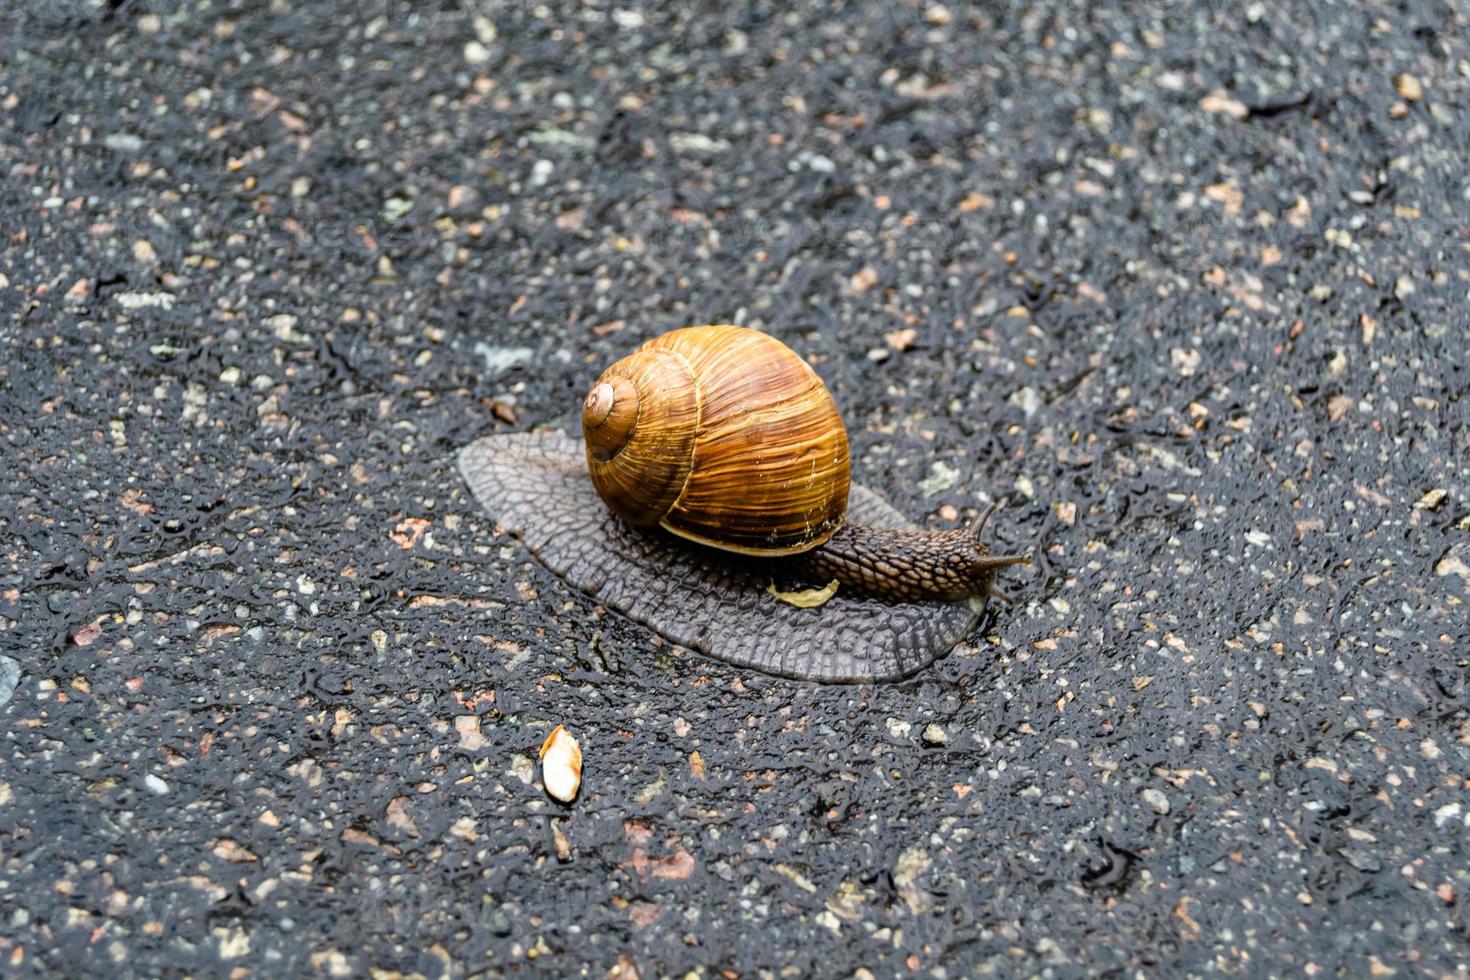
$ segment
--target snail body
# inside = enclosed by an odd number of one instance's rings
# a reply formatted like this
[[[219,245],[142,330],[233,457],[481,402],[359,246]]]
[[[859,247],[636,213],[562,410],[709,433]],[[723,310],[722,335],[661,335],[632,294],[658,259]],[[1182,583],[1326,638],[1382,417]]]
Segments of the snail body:
[[[867,595],[903,601],[926,599],[951,601],[986,593],[998,568],[1027,561],[1024,556],[994,556],[969,532],[896,531],[845,523],[851,464],[847,437],[836,404],[818,375],[790,348],[770,336],[743,327],[719,325],[683,328],[652,339],[602,373],[583,403],[582,420],[589,472],[599,495],[616,514],[639,527],[657,525],[680,537],[726,551],[763,557],[803,556],[785,564],[789,572]]]
[[[777,674],[824,681],[884,680],[907,676],[951,650],[977,623],[998,568],[1030,560],[1020,555],[991,555],[974,530],[919,530],[873,492],[851,482],[848,441],[836,406],[817,374],[785,345],[759,332],[729,325],[676,330],[649,341],[602,373],[582,403],[582,442],[553,431],[485,436],[460,450],[459,467],[483,508],[500,524],[520,535],[534,556],[564,580],[678,643],[731,662]],[[798,608],[768,593],[772,585],[827,585],[836,580],[836,592],[815,608]]]

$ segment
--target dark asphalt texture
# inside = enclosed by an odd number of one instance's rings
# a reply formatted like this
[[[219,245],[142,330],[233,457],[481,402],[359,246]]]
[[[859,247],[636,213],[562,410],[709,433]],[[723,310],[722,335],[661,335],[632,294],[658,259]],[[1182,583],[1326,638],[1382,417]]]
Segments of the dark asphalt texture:
[[[391,975],[788,976],[1465,976],[1470,953],[1470,56],[1464,7],[1453,3],[770,4],[292,0],[63,0],[0,6],[0,650],[0,965],[67,976]],[[673,648],[566,587],[481,516],[454,468],[454,451],[480,434],[570,423],[599,368],[657,331],[722,320],[768,329],[812,360],[848,418],[857,477],[930,526],[956,526],[999,498],[993,541],[1039,560],[1004,577],[1011,596],[954,655],[898,685],[822,686],[768,677]],[[587,778],[570,808],[545,798],[532,759],[557,722],[582,740]]]

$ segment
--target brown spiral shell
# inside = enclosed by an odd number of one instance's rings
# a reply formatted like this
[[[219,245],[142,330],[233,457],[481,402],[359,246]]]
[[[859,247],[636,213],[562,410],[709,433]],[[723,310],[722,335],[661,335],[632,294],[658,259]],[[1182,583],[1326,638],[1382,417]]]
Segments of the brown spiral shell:
[[[637,526],[659,525],[684,538],[736,553],[786,556],[822,545],[843,521],[850,485],[850,451],[840,415],[822,380],[798,355],[779,341],[757,331],[727,324],[678,329],[649,341],[602,373],[583,404],[583,427],[589,471],[598,493],[614,512]]]

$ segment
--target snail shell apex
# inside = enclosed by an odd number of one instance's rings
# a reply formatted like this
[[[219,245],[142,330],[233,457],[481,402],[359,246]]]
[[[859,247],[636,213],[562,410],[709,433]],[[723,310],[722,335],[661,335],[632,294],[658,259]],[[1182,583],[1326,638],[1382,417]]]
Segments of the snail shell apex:
[[[686,539],[745,554],[782,555],[805,551],[825,542],[843,521],[850,485],[850,453],[840,414],[820,377],[796,354],[776,339],[749,328],[721,325],[684,328],[654,338],[603,372],[582,406],[588,468],[599,495],[619,516],[639,526],[659,525]]]

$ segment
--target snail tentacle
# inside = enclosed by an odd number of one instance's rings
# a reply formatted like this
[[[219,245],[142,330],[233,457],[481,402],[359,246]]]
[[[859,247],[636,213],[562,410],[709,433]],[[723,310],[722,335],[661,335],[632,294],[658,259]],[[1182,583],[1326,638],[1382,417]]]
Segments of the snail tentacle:
[[[993,515],[1000,508],[1000,500],[996,499],[991,502],[980,516],[972,527],[971,533],[978,542],[981,539],[984,531]]]

